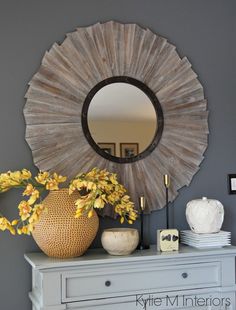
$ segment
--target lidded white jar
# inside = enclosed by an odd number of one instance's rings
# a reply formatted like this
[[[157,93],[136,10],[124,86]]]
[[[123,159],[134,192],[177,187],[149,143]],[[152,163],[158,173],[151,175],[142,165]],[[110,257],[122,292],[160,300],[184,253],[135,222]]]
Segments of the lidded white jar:
[[[217,200],[213,199],[209,199],[206,197],[201,198],[203,199],[198,199],[188,202],[186,209],[186,215],[187,221],[190,227],[193,232],[201,234],[208,233],[215,233],[219,232],[222,226],[224,218],[224,208],[222,204]]]

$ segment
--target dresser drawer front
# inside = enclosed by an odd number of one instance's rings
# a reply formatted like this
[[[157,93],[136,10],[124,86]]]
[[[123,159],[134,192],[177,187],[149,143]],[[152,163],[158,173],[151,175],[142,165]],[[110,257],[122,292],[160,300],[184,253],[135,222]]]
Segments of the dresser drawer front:
[[[141,270],[139,268],[130,270],[128,268],[124,270],[115,268],[101,271],[74,273],[62,273],[62,302],[70,302],[84,300],[122,296],[150,292],[177,290],[181,287],[183,289],[189,289],[209,287],[216,287],[221,285],[221,270],[219,262],[213,262],[211,263],[205,263],[181,265],[160,267],[158,268],[153,267],[151,268],[146,267]]]
[[[142,295],[143,300],[136,300],[136,296],[129,296],[129,301],[122,300],[122,297],[106,299],[102,299],[94,301],[78,302],[67,304],[66,309],[74,310],[78,310],[82,309],[91,310],[95,309],[98,310],[145,310],[191,310],[235,310],[235,305],[234,301],[235,297],[234,293],[219,293],[211,292],[203,294],[199,294],[197,289],[195,295],[190,294],[190,295],[181,294],[181,292],[171,293],[165,296],[161,296],[157,294],[151,295]]]

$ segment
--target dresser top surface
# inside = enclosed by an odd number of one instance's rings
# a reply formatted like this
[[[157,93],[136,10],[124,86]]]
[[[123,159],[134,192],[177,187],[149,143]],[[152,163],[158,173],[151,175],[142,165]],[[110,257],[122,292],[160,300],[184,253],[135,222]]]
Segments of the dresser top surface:
[[[60,259],[48,257],[44,253],[40,252],[29,253],[25,254],[25,258],[30,264],[33,268],[38,269],[47,269],[54,268],[71,267],[94,264],[123,263],[128,262],[126,263],[141,261],[156,260],[179,259],[197,257],[211,256],[232,255],[236,256],[236,246],[229,246],[221,248],[217,248],[207,249],[202,250],[198,249],[188,246],[181,245],[179,251],[169,252],[158,252],[154,245],[147,250],[140,251],[136,251],[130,255],[124,256],[113,256],[106,253],[104,249],[91,249],[87,251],[84,255],[76,258],[64,259]]]

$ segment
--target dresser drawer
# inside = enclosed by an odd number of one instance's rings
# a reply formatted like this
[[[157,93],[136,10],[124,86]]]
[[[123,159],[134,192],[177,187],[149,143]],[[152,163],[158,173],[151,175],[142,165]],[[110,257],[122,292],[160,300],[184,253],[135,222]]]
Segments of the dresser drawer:
[[[115,267],[111,268],[98,269],[88,272],[80,271],[82,272],[71,272],[63,273],[61,278],[62,282],[62,302],[69,302],[94,299],[103,298],[115,297],[136,294],[142,294],[148,291],[149,293],[163,291],[178,290],[181,286],[181,289],[191,289],[209,287],[216,287],[221,285],[221,266],[220,262],[212,262],[210,263],[205,263],[181,265],[158,267],[152,266],[142,267],[134,269],[119,269]]]
[[[136,296],[132,296],[126,297],[126,301],[122,297],[102,299],[93,301],[83,301],[71,303],[67,303],[66,309],[74,310],[78,310],[82,309],[91,310],[95,309],[98,310],[145,310],[143,309],[152,310],[221,310],[235,310],[235,302],[234,304],[235,294],[233,293],[224,293],[214,292],[214,288],[208,288],[204,290],[209,290],[209,292],[202,294],[198,292],[202,290],[195,290],[195,296],[192,290],[185,291],[185,293],[179,292],[178,291],[166,293],[149,295],[151,294],[142,295],[142,300],[137,300]],[[185,295],[189,293],[190,291],[189,295]]]

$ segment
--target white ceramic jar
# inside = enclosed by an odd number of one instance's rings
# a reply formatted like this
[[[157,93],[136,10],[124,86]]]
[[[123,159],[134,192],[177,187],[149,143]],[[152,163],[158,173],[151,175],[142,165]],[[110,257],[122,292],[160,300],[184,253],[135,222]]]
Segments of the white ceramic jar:
[[[186,215],[187,221],[190,227],[193,232],[201,234],[206,233],[215,233],[219,232],[222,226],[224,218],[224,208],[222,204],[217,200],[211,199],[206,198],[208,197],[203,197],[202,199],[198,199],[188,202],[186,209]]]
[[[139,242],[139,234],[137,229],[129,228],[113,228],[109,229],[105,229],[102,234],[101,240],[103,248],[110,254],[113,255],[128,255],[130,254],[136,249]]]

